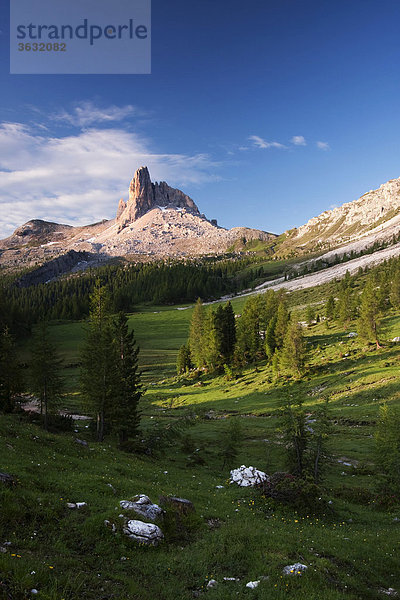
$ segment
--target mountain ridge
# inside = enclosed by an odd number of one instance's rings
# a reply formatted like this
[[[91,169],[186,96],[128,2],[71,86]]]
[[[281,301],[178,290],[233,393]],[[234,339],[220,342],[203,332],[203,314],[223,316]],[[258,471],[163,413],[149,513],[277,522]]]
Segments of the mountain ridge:
[[[236,227],[229,230],[219,226],[216,220],[209,220],[201,213],[193,200],[181,190],[171,187],[166,182],[152,183],[147,167],[139,167],[130,183],[127,202],[120,200],[115,218],[84,226],[75,227],[36,219],[32,220],[17,228],[11,236],[0,241],[0,266],[15,268],[37,266],[73,250],[77,256],[81,253],[86,253],[92,257],[87,266],[103,262],[111,258],[132,256],[138,259],[145,257],[162,258],[171,257],[180,258],[210,254],[222,254],[238,244],[242,245],[249,240],[259,240],[272,243],[276,239],[276,235],[265,231],[243,227]]]

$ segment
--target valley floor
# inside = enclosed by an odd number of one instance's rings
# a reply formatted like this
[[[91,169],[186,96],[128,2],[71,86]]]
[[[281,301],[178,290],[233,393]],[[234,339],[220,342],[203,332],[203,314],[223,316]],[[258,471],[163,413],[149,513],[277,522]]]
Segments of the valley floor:
[[[325,329],[323,323],[307,330],[310,369],[304,380],[275,380],[266,363],[246,370],[236,379],[171,376],[177,349],[186,337],[191,310],[145,310],[130,317],[143,348],[142,364],[146,369],[147,390],[141,405],[144,432],[156,426],[162,432],[189,412],[197,414],[193,425],[151,457],[120,452],[111,436],[104,444],[93,443],[85,421],[75,421],[75,432],[53,435],[18,415],[0,417],[0,443],[1,469],[18,478],[16,487],[1,487],[0,540],[0,597],[18,599],[36,597],[48,600],[91,599],[189,600],[204,596],[221,600],[235,598],[318,600],[363,600],[384,598],[400,589],[399,547],[400,507],[396,498],[391,502],[380,494],[374,456],[374,435],[379,407],[383,402],[400,405],[400,348],[388,341],[380,351],[363,345],[338,328]],[[332,432],[329,438],[329,459],[325,463],[322,508],[298,510],[268,502],[259,490],[229,484],[229,467],[220,459],[226,431],[232,418],[239,419],[244,437],[233,467],[253,465],[269,474],[285,469],[280,423],[280,409],[287,394],[304,400],[310,419],[323,398],[329,397]],[[139,547],[120,533],[113,535],[104,525],[104,520],[118,519],[120,501],[145,492],[155,502],[168,493],[193,501],[197,517],[184,529],[167,526],[165,542],[158,548]],[[53,336],[60,341],[65,355],[73,364],[82,334],[81,323],[53,325]],[[74,368],[70,368],[66,408],[79,408]],[[389,340],[400,332],[400,317],[393,314],[387,319],[385,339]],[[283,567],[299,562],[309,567],[301,576],[283,575]],[[68,509],[67,502],[87,502],[87,506],[78,510]],[[256,590],[245,587],[249,581],[261,581]],[[219,582],[215,588],[206,587],[211,578]],[[75,437],[89,442],[87,447],[75,442]],[[239,311],[243,300],[236,300],[234,309]]]

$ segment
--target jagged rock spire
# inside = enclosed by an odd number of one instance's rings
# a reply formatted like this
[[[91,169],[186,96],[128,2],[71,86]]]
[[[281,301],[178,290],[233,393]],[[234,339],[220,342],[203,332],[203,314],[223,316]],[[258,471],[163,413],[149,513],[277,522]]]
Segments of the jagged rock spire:
[[[156,183],[152,183],[149,172],[147,167],[143,166],[136,171],[130,184],[128,201],[126,205],[123,200],[119,203],[117,215],[117,219],[120,223],[123,226],[138,219],[150,210],[158,206],[164,207],[173,206],[186,209],[199,216],[199,211],[196,205],[192,199],[181,191],[171,187],[164,182]]]

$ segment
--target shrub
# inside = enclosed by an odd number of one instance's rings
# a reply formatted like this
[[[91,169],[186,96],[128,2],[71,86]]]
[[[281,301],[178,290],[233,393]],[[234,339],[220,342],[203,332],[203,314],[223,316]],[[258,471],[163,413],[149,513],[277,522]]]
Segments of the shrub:
[[[299,512],[315,513],[326,512],[328,505],[324,497],[323,490],[311,480],[301,478],[291,474],[283,472],[277,472],[270,477],[268,481],[264,482],[261,486],[265,498],[270,499],[275,503],[287,505]]]

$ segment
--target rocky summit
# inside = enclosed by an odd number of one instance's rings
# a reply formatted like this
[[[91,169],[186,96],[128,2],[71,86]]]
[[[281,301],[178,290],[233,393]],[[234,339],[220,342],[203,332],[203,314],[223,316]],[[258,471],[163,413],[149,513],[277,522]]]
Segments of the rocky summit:
[[[113,257],[129,257],[140,260],[148,258],[191,257],[209,254],[220,254],[250,240],[273,241],[277,236],[261,230],[239,227],[228,230],[219,226],[215,220],[209,220],[201,213],[193,200],[181,190],[173,188],[165,182],[153,183],[147,167],[139,167],[130,183],[127,201],[120,199],[115,219],[80,227],[75,227],[38,220],[32,220],[20,227],[9,237],[0,241],[0,265],[16,269],[45,263],[52,267],[46,270],[46,277],[52,279],[52,270],[58,275],[102,263]],[[67,253],[68,260],[58,260]]]
[[[166,182],[154,183],[151,182],[150,175],[147,167],[140,167],[136,172],[130,184],[129,191],[129,196],[127,205],[122,198],[118,207],[117,220],[122,228],[138,219],[154,208],[160,207],[183,208],[191,212],[196,215],[200,216],[200,212],[192,199],[181,191],[171,187]]]

